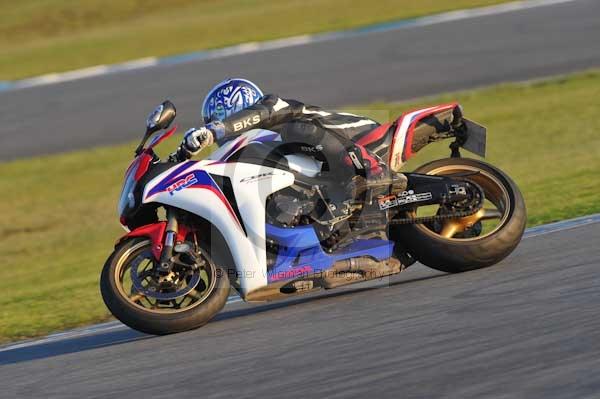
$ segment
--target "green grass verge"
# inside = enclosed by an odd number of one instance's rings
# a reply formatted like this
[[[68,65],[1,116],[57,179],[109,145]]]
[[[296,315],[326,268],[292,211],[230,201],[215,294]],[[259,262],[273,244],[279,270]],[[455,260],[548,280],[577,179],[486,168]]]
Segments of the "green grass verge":
[[[124,171],[130,160],[134,144],[0,163],[0,191],[4,194],[0,206],[0,214],[4,215],[0,231],[0,341],[7,341],[104,320],[110,317],[99,296],[98,281],[101,268],[117,237],[122,234],[115,211],[117,198]],[[600,212],[600,119],[598,115],[600,92],[600,72],[589,72],[539,83],[506,85],[422,100],[415,103],[377,104],[366,107],[371,114],[397,115],[408,108],[458,99],[463,104],[469,117],[489,127],[489,160],[509,173],[522,188],[529,210],[529,226],[592,213]],[[419,154],[413,165],[448,154],[447,142],[432,145]],[[165,153],[176,146],[172,140],[160,149]]]
[[[169,1],[155,0],[23,0],[16,2],[9,0],[0,0],[0,81],[123,61],[150,56],[162,56],[225,46],[250,41],[259,41],[296,35],[344,29],[399,19],[416,17],[451,10],[496,4],[508,0],[382,0],[375,2],[360,2],[349,0],[299,0],[281,1],[259,0],[173,0]]]

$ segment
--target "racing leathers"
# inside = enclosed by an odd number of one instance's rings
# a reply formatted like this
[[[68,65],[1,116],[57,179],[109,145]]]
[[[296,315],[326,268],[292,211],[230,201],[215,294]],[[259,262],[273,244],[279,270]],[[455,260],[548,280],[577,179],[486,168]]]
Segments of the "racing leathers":
[[[326,111],[318,107],[307,105],[297,100],[283,99],[275,95],[265,95],[258,102],[219,121],[210,122],[204,128],[188,130],[178,152],[188,158],[214,142],[221,142],[252,129],[264,129],[274,131],[280,134],[284,143],[298,143],[298,150],[324,160],[329,170],[323,174],[323,178],[345,187],[356,174],[366,179],[366,184],[387,175],[387,169],[378,157],[353,141],[354,138],[359,137],[380,126],[374,120],[348,113],[339,113]]]

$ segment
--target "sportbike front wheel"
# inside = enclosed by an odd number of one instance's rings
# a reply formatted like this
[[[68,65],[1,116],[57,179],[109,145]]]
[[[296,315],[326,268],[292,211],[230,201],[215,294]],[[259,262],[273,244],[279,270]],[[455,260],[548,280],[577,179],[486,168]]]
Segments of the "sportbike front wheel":
[[[151,250],[150,240],[135,238],[121,243],[107,260],[101,275],[100,286],[104,302],[114,316],[125,324],[142,332],[159,335],[185,331],[202,326],[224,307],[229,295],[230,287],[227,273],[213,262],[209,254],[201,248],[196,255],[196,265],[192,267],[176,263],[169,274],[156,273],[157,264]]]
[[[485,200],[481,209],[472,215],[462,218],[442,219],[433,223],[393,226],[391,235],[407,249],[414,258],[423,264],[438,270],[455,273],[487,267],[498,263],[512,252],[521,240],[526,224],[526,209],[523,197],[515,183],[499,169],[482,161],[464,158],[449,158],[434,161],[418,168],[415,172],[432,175],[458,176],[479,186],[484,194]],[[439,208],[428,211],[441,216],[454,210]],[[413,211],[409,216],[425,216]]]

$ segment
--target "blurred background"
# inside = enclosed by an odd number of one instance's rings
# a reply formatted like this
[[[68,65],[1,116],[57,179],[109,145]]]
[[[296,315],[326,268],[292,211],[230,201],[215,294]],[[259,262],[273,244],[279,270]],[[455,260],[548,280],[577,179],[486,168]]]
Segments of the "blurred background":
[[[340,0],[267,1],[113,0],[0,0],[0,215],[0,343],[106,320],[110,317],[99,296],[98,279],[103,263],[121,233],[115,208],[121,180],[143,128],[146,115],[166,97],[177,105],[180,130],[199,125],[201,102],[210,86],[227,77],[238,76],[253,80],[267,91],[330,108],[356,110],[384,121],[414,107],[457,100],[463,104],[466,116],[487,126],[489,160],[509,173],[522,188],[529,208],[529,226],[600,212],[600,117],[600,9],[599,1],[587,0],[519,3],[519,7],[501,0],[383,0],[375,2]],[[421,152],[407,168],[450,153],[445,142]],[[160,147],[162,155],[172,152],[180,135]],[[490,6],[470,12],[447,12]]]

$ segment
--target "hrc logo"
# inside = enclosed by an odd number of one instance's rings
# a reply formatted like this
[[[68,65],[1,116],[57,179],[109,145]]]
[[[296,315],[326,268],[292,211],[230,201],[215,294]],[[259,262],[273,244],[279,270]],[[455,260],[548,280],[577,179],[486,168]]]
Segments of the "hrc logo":
[[[192,173],[181,179],[177,181],[168,187],[167,187],[166,191],[171,195],[174,195],[176,191],[177,192],[198,182],[197,178],[195,177],[194,173]]]

